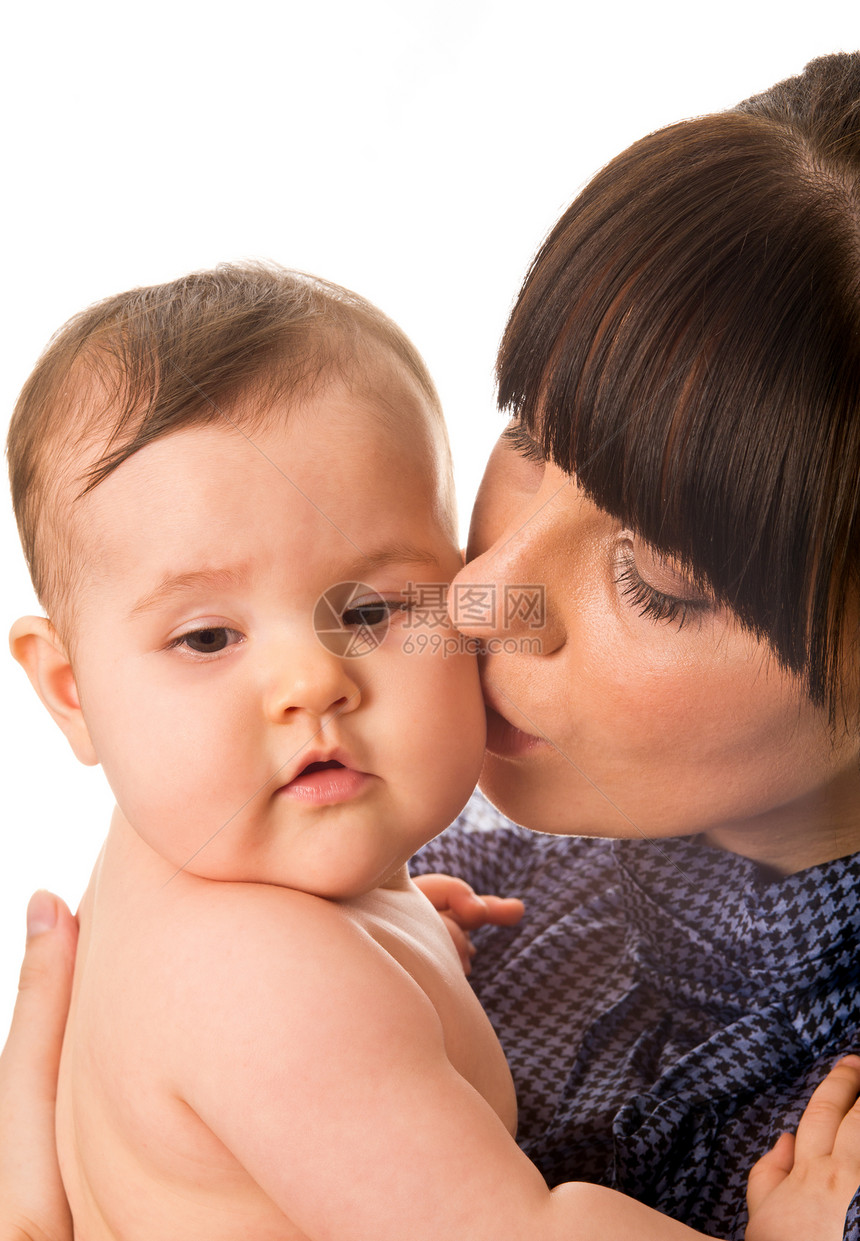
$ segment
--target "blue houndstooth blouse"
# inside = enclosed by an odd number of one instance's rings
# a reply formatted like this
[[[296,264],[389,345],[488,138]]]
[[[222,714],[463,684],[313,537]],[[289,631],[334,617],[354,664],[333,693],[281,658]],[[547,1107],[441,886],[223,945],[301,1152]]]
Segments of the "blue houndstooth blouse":
[[[537,835],[512,825],[477,794],[454,825],[413,860],[412,874],[434,869],[462,876],[479,891],[522,896],[528,909],[520,927],[478,931],[472,982],[505,1048],[516,1085],[520,1108],[519,1143],[552,1185],[567,1179],[585,1179],[612,1186],[704,1231],[731,1241],[742,1239],[746,1222],[745,1189],[749,1166],[787,1129],[794,1129],[812,1090],[840,1054],[860,1051],[860,853],[783,878],[752,861],[705,846],[696,839],[607,841]],[[846,1221],[845,1241],[860,1241],[860,1192]]]

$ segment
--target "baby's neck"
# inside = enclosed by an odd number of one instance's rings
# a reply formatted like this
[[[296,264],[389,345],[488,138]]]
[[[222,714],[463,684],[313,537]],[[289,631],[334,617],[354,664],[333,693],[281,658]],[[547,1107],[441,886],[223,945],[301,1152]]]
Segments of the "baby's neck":
[[[113,812],[106,842],[94,878],[104,860],[114,874],[118,872],[133,878],[135,888],[152,887],[163,887],[169,884],[231,882],[230,876],[220,876],[216,879],[199,876],[193,869],[193,860],[189,867],[177,866],[157,852],[131,824],[117,805]],[[355,903],[362,903],[376,893],[395,893],[414,889],[409,877],[407,864],[403,864],[380,885],[354,898]],[[237,877],[236,882],[248,882]]]

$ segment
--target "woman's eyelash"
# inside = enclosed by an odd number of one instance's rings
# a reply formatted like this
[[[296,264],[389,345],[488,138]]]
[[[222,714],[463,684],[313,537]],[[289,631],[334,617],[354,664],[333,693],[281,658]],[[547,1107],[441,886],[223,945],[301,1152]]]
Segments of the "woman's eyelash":
[[[545,457],[540,447],[537,443],[519,423],[511,423],[503,433],[503,437],[515,450],[521,456],[526,460],[544,465]]]
[[[643,616],[647,616],[656,623],[675,624],[680,631],[692,615],[698,615],[708,610],[711,605],[708,599],[680,599],[666,594],[651,586],[640,577],[632,556],[624,554],[616,580],[624,597]]]

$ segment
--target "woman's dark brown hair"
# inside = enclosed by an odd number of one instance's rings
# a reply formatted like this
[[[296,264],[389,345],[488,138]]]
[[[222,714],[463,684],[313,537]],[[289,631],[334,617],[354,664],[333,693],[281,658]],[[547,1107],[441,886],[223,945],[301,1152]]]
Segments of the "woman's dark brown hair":
[[[803,680],[813,700],[835,712],[857,669],[858,566],[860,562],[860,52],[820,58],[795,77],[727,112],[674,125],[637,142],[598,174],[557,223],[532,265],[503,337],[498,366],[500,405],[515,414],[555,463],[576,476],[591,498],[663,552],[675,555]]]

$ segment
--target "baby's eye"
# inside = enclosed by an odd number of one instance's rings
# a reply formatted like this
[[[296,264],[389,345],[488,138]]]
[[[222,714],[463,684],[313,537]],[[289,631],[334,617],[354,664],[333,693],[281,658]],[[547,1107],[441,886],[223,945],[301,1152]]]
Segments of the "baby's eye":
[[[235,630],[225,627],[210,627],[183,634],[172,644],[177,647],[182,647],[196,654],[205,655],[219,653],[231,645],[242,640],[242,635]]]
[[[374,596],[366,599],[353,602],[351,606],[343,612],[342,619],[344,626],[375,627],[389,623],[392,613],[403,609],[404,605],[401,599],[387,600],[379,596]]]

